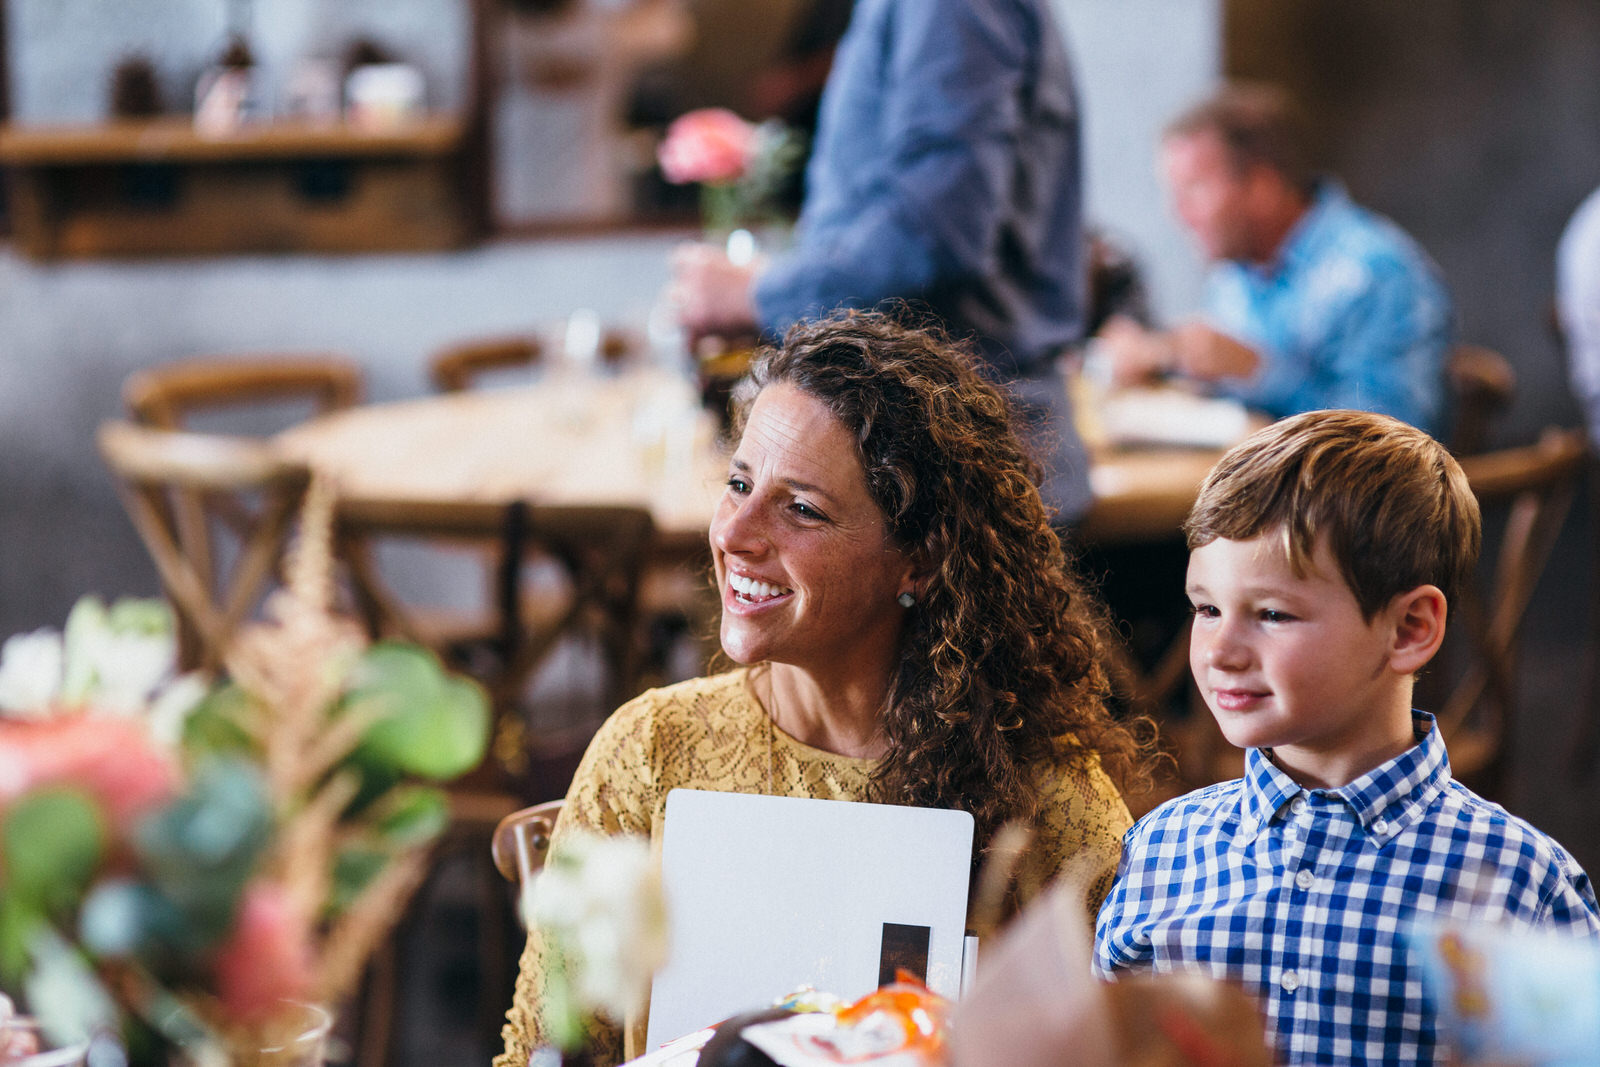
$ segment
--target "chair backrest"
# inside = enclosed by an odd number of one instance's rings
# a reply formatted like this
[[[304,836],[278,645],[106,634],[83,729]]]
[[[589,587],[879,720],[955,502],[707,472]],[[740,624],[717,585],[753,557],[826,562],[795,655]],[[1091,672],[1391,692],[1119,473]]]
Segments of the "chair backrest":
[[[519,809],[500,820],[492,836],[491,853],[495,866],[506,879],[514,883],[526,883],[542,868],[549,849],[556,822],[564,806],[564,801],[559,799]]]
[[[492,677],[484,677],[497,709],[513,708],[534,671],[560,639],[581,629],[597,638],[608,667],[608,700],[614,707],[635,694],[639,670],[637,636],[638,597],[643,569],[656,535],[649,509],[627,505],[578,506],[364,500],[346,501],[338,517],[340,542],[357,545],[394,537],[494,542],[501,552],[494,585],[499,632],[490,637],[495,668]],[[350,566],[353,592],[369,630],[426,642],[426,636],[414,620],[414,612],[381,578],[366,552],[340,551]],[[553,615],[532,620],[526,617],[520,577],[523,563],[533,552],[558,564],[570,586],[570,595]],[[495,752],[508,752],[517,748],[514,737],[502,737],[497,727]],[[501,726],[515,730],[521,717],[501,714]],[[453,659],[465,661],[476,658],[441,649]]]
[[[263,597],[275,575],[311,478],[307,466],[284,459],[264,441],[158,429],[114,421],[102,425],[96,437],[100,453],[118,480],[119,493],[135,527],[151,555],[178,620],[179,660],[184,669],[218,667],[233,635]],[[215,567],[212,545],[216,525],[232,526],[239,541],[228,568]]]
[[[453,344],[439,350],[429,359],[429,374],[435,389],[441,392],[460,392],[472,387],[479,377],[490,372],[532,367],[542,359],[544,344],[535,336],[506,336],[508,337],[476,339]]]
[[[501,337],[476,338],[448,345],[429,358],[429,376],[436,390],[442,392],[459,392],[474,387],[482,377],[495,372],[531,368],[546,358],[544,343],[534,335],[510,335]],[[640,338],[625,329],[604,329],[599,336],[596,354],[603,364],[614,365],[636,353],[642,344]]]
[[[1584,434],[1575,430],[1549,430],[1537,444],[1466,456],[1460,461],[1485,513],[1486,545],[1499,547],[1480,564],[1480,583],[1460,592],[1448,618],[1452,644],[1466,650],[1465,667],[1448,680],[1448,690],[1432,702],[1457,776],[1491,797],[1499,788],[1509,758],[1518,687],[1517,661],[1518,641],[1525,613],[1565,520],[1583,468],[1586,453]],[[1438,680],[1424,674],[1424,683],[1437,688]]]
[[[1503,355],[1483,346],[1462,344],[1455,347],[1448,358],[1446,373],[1453,407],[1451,431],[1448,444],[1454,454],[1461,456],[1477,454],[1486,448],[1493,419],[1508,408],[1515,394],[1516,382],[1515,372]]]
[[[234,357],[196,357],[141,370],[130,375],[124,384],[123,398],[130,417],[136,422],[166,429],[186,429],[191,416],[202,411],[295,401],[309,402],[315,414],[355,405],[360,400],[363,389],[360,366],[345,357],[327,353],[260,353]]]

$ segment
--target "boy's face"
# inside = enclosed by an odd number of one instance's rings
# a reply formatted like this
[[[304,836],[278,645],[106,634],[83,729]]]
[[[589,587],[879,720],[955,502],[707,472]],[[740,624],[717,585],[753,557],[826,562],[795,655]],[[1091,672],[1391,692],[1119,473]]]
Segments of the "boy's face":
[[[1294,574],[1279,530],[1245,541],[1217,539],[1192,551],[1186,589],[1195,611],[1189,659],[1195,680],[1227,741],[1239,747],[1273,748],[1275,760],[1306,786],[1340,786],[1410,746],[1409,677],[1391,670],[1394,625],[1391,607],[1366,620],[1325,544],[1318,542],[1307,574]]]

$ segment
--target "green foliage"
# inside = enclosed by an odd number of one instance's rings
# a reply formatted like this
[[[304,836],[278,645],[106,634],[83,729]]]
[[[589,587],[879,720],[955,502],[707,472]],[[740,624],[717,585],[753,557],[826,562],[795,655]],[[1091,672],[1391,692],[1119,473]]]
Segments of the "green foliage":
[[[254,754],[256,747],[249,734],[241,725],[251,713],[252,699],[241,687],[230,682],[213,687],[190,713],[185,723],[182,740],[184,750],[193,753],[210,753],[249,756]]]
[[[94,802],[81,790],[67,786],[37,790],[9,806],[0,822],[0,866],[5,894],[42,913],[64,913],[78,902],[94,874],[105,848],[106,830]]]
[[[443,793],[434,789],[419,787],[404,787],[392,791],[374,813],[374,826],[391,848],[404,849],[427,843],[444,830],[449,820],[448,803]]]
[[[416,646],[384,641],[370,647],[353,670],[346,706],[350,708],[376,703],[381,715],[363,738],[357,754],[359,761],[381,774],[384,770],[439,781],[455,777],[481,763],[487,743],[490,719],[488,701],[481,687],[469,680],[447,673],[434,655]]]
[[[242,889],[270,841],[273,829],[273,817],[266,785],[258,768],[244,760],[218,757],[199,765],[187,794],[140,823],[135,835],[135,846],[151,888],[185,917],[174,947],[190,952],[216,944],[231,926]],[[151,911],[147,916],[157,920],[160,911]],[[160,930],[151,930],[151,936],[160,937]]]

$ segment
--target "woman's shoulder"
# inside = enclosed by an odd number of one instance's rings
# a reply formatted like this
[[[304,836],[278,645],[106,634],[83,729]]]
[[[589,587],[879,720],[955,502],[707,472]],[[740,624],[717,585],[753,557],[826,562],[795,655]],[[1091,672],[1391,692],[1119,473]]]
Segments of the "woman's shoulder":
[[[1074,826],[1092,834],[1115,834],[1118,838],[1134,823],[1120,791],[1104,768],[1098,754],[1072,740],[1060,745],[1058,756],[1053,760],[1040,762],[1039,781],[1045,823],[1064,830]]]
[[[645,691],[621,706],[606,720],[597,736],[613,740],[631,737],[717,733],[744,728],[759,720],[760,708],[749,688],[747,668],[741,667],[728,672],[697,678]]]
[[[645,691],[619,707],[611,718],[625,720],[647,718],[670,720],[685,716],[701,718],[709,716],[724,716],[747,711],[756,703],[748,685],[748,668],[739,667],[727,672],[695,678]]]

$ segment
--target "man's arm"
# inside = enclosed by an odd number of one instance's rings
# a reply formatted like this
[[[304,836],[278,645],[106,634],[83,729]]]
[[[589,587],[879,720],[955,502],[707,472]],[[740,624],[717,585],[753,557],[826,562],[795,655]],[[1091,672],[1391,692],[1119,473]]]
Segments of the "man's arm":
[[[1111,355],[1113,383],[1121,386],[1136,385],[1171,372],[1206,382],[1230,377],[1243,378],[1254,373],[1260,363],[1260,355],[1251,347],[1199,321],[1188,322],[1170,331],[1148,330],[1130,319],[1117,316],[1109,320],[1098,335]]]

